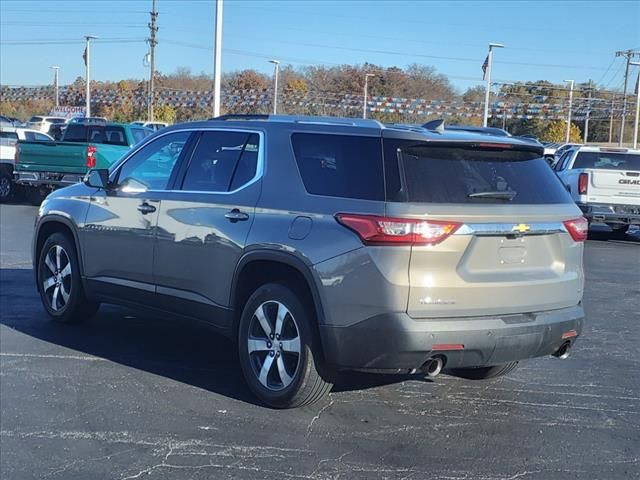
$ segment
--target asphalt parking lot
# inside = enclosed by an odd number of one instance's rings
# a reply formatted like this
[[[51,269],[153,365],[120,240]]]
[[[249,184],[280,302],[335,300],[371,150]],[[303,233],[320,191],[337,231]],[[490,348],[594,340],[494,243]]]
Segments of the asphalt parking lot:
[[[4,479],[202,479],[206,478],[407,479],[599,479],[640,478],[640,359],[639,354],[640,244],[637,237],[613,242],[602,231],[587,242],[585,259],[587,276],[585,302],[588,319],[583,336],[567,361],[545,358],[528,361],[507,377],[493,382],[470,382],[443,375],[432,381],[416,377],[346,376],[324,403],[298,410],[276,411],[257,405],[244,383],[232,344],[203,328],[118,307],[104,306],[94,320],[76,327],[49,323],[33,285],[29,251],[35,207],[4,205],[0,207],[0,477]]]

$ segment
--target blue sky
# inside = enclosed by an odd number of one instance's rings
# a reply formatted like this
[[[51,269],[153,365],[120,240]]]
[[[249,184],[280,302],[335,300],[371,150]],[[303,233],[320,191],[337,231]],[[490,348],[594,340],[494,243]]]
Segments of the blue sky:
[[[266,73],[273,70],[267,59],[274,58],[293,65],[374,63],[387,67],[417,63],[431,65],[448,76],[459,90],[482,83],[481,67],[489,41],[503,43],[508,47],[496,52],[493,77],[498,81],[520,81],[546,79],[557,83],[569,78],[581,82],[591,79],[610,89],[622,87],[623,59],[614,57],[616,49],[640,49],[640,1],[487,1],[314,1],[224,0],[223,71],[253,68]],[[60,65],[60,82],[65,85],[84,73],[82,35],[92,34],[102,38],[92,49],[92,78],[100,80],[147,77],[147,70],[143,65],[151,0],[0,0],[0,82],[4,85],[41,85],[51,82],[50,65]],[[174,72],[177,67],[188,67],[195,73],[211,74],[215,0],[157,0],[159,15],[157,69],[164,73]]]

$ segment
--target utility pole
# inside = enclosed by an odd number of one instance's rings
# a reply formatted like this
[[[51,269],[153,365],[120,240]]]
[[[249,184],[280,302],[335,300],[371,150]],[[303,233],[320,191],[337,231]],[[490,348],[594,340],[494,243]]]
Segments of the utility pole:
[[[59,107],[59,66],[51,66],[50,68],[54,70],[54,87],[55,107]]]
[[[363,119],[367,119],[367,111],[368,91],[368,79],[375,76],[375,74],[367,73],[365,75],[364,91],[363,106]]]
[[[630,62],[632,58],[640,54],[631,50],[625,51],[617,51],[615,55],[618,57],[626,57],[626,64],[624,80],[623,97],[623,101],[620,132],[619,145],[620,147],[623,142],[626,113],[627,87],[628,81],[628,77]]]
[[[589,124],[591,109],[591,102],[593,87],[593,83],[590,79],[589,84],[588,91],[587,110],[585,118],[584,139],[585,144],[588,142]]]
[[[493,59],[493,48],[504,48],[504,45],[495,43],[490,43],[488,55],[483,65],[484,75],[483,79],[486,80],[486,86],[484,108],[483,123],[483,127],[487,127],[488,121],[488,115],[490,95],[491,83],[492,57]]]
[[[567,118],[567,123],[565,143],[569,143],[570,139],[571,122],[573,97],[574,80],[563,80],[570,84],[569,97],[569,102]]]
[[[90,67],[91,63],[90,52],[90,40],[98,38],[90,35],[85,35],[86,44],[84,57],[86,68],[86,106],[85,117],[90,117],[91,113],[90,106],[91,102],[90,95]]]
[[[278,60],[269,60],[269,64],[270,63],[274,64],[274,80],[273,105],[273,114],[276,115],[277,113],[278,89],[279,62]]]
[[[156,0],[152,0],[152,10],[150,13],[151,18],[148,25],[150,32],[150,36],[148,41],[150,50],[150,56],[149,61],[150,65],[149,80],[148,105],[148,111],[147,115],[148,121],[153,121],[153,104],[155,96],[154,91],[155,57],[155,48],[157,44],[156,35],[158,30],[157,23],[157,19],[158,13],[156,9]]]
[[[506,130],[507,111],[507,105],[505,102],[503,108],[502,128],[504,130]]]
[[[214,72],[213,113],[214,117],[220,116],[221,92],[221,58],[222,36],[223,1],[224,0],[216,0],[216,16],[215,31],[214,35],[215,39],[214,56]]]
[[[638,148],[638,130],[639,126],[640,106],[640,69],[639,69],[637,78],[636,83],[636,105],[634,126],[633,147],[634,149]],[[640,62],[631,62],[631,66],[632,65],[640,67]]]

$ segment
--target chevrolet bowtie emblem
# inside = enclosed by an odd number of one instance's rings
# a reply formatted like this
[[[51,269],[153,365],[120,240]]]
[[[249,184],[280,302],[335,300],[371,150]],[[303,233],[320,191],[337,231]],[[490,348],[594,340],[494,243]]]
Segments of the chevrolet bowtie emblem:
[[[513,225],[512,232],[515,232],[523,234],[531,230],[531,226],[526,224],[518,224],[514,226]]]

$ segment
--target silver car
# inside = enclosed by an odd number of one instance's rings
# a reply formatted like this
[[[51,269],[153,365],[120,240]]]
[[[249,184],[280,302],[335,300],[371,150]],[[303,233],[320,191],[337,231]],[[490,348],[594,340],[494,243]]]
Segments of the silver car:
[[[543,157],[543,146],[515,138],[411,126],[385,126],[373,120],[266,116],[227,116],[204,122],[175,125],[150,136],[108,170],[90,170],[84,182],[52,193],[40,207],[33,245],[35,279],[45,308],[54,321],[67,322],[86,320],[95,314],[101,302],[141,306],[174,313],[183,318],[204,321],[237,343],[242,370],[251,389],[267,405],[283,408],[305,405],[323,398],[342,369],[437,375],[442,370],[469,379],[486,379],[508,373],[523,359],[549,355],[565,357],[583,328],[583,248],[587,223]]]

